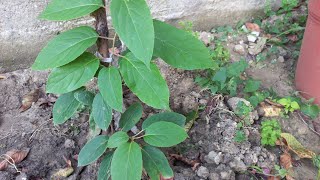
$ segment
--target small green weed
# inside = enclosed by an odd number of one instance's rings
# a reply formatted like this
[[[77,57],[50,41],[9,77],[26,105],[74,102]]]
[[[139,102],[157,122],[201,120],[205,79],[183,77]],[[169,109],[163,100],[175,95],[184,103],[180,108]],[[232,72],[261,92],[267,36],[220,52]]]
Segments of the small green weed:
[[[237,130],[235,135],[234,140],[236,142],[241,143],[245,141],[247,140],[245,139],[247,139],[245,134],[243,130]]]
[[[273,119],[271,120],[267,120],[262,122],[261,133],[261,143],[262,145],[266,145],[275,146],[275,144],[276,140],[280,137],[281,133],[281,129],[280,124],[277,120]]]
[[[287,98],[282,98],[277,101],[280,104],[284,106],[285,115],[286,114],[290,113],[288,112],[293,112],[300,109],[300,106],[298,102],[296,101],[291,97],[285,97]]]

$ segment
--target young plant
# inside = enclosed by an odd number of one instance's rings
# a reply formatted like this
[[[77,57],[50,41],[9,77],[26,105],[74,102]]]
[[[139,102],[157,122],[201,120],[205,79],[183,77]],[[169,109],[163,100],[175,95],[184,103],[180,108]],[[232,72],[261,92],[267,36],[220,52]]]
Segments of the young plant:
[[[275,143],[278,138],[280,138],[281,132],[281,128],[279,123],[277,120],[273,119],[274,120],[267,120],[262,122],[261,133],[261,143],[262,145],[266,145],[275,146]]]
[[[98,180],[103,180],[111,178],[117,180],[141,180],[143,167],[146,171],[151,179],[160,179],[161,176],[165,178],[173,178],[173,172],[168,162],[166,157],[157,147],[170,147],[180,143],[186,139],[187,135],[186,131],[184,129],[186,118],[179,114],[170,112],[162,113],[151,116],[144,121],[142,125],[142,131],[131,137],[128,135],[128,131],[139,121],[142,115],[142,106],[139,102],[129,107],[122,116],[119,123],[121,131],[116,132],[109,137],[105,135],[97,136],[88,142],[82,149],[79,154],[78,161],[78,166],[84,166],[90,164],[95,161],[101,156],[105,154],[98,173]],[[141,138],[146,142],[142,144]]]
[[[286,114],[288,114],[290,112],[294,112],[295,110],[299,110],[300,108],[300,107],[299,103],[292,98],[288,97],[287,98],[283,98],[278,100],[277,102],[282,105],[284,106],[285,115]]]
[[[305,104],[304,102],[301,107],[301,112],[306,115],[312,119],[316,119],[319,115],[320,111],[320,107],[318,105],[314,104],[313,103],[314,99],[312,99],[308,100]]]
[[[47,82],[46,91],[50,93],[61,94],[53,108],[53,120],[55,125],[61,124],[69,120],[83,103],[90,109],[90,122],[95,124],[103,130],[107,130],[112,120],[112,111],[123,112],[123,99],[122,82],[144,103],[154,108],[170,110],[169,103],[169,89],[157,66],[152,60],[157,56],[173,67],[188,70],[213,68],[217,67],[205,45],[191,34],[158,20],[152,19],[150,10],[145,0],[111,0],[110,7],[111,16],[116,35],[111,38],[109,36],[106,10],[108,6],[107,1],[99,0],[52,0],[39,17],[43,19],[57,21],[64,21],[79,18],[92,13],[96,20],[96,27],[82,26],[61,33],[50,41],[41,51],[31,69],[38,70],[52,69]],[[112,158],[111,175],[113,180],[140,179],[142,169],[141,148],[134,142],[137,137],[128,138],[125,134],[140,117],[134,113],[132,117],[125,113],[120,125],[124,133],[118,133],[125,141],[119,145],[111,144],[112,148],[118,146]],[[155,146],[171,146],[183,140],[186,135],[173,123],[162,123],[144,129],[145,134],[143,138],[148,143]],[[98,136],[87,145],[84,149],[90,149],[89,157],[94,156],[93,158],[83,157],[83,150],[80,156],[80,166],[97,159],[107,148],[113,138],[104,136]],[[98,87],[100,92],[96,94],[85,90],[84,85],[94,77],[98,79]],[[116,36],[129,48],[127,50],[121,49],[118,53],[114,47]],[[158,163],[151,163],[152,168],[145,167],[154,178],[156,170],[160,170],[163,176],[167,171],[162,172],[163,168],[155,167]],[[159,132],[160,128],[164,134],[174,131],[171,138],[151,135]],[[95,55],[86,51],[95,44],[99,47]],[[110,153],[103,162],[103,166],[107,167],[111,158]],[[147,147],[148,151],[155,154],[160,154],[156,149]],[[112,40],[113,47],[109,48],[109,40]],[[140,112],[134,107],[133,113]],[[134,122],[126,119],[134,118]],[[101,173],[106,175],[108,170]],[[173,140],[179,136],[179,140]],[[181,136],[176,135],[179,131]],[[158,140],[156,144],[154,137]],[[114,63],[111,61],[119,61]]]

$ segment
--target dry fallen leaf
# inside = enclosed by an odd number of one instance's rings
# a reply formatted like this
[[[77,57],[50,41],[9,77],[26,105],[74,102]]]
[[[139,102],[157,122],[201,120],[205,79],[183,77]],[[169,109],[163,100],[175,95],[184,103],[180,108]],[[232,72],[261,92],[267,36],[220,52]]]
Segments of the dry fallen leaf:
[[[253,31],[260,32],[260,28],[259,25],[258,25],[254,23],[246,23],[245,25],[248,30]]]
[[[259,105],[258,110],[259,114],[260,114],[265,117],[276,117],[280,116],[282,110],[283,109],[279,107],[274,105],[268,105],[265,103],[260,103],[260,107]]]
[[[267,180],[281,180],[281,178],[277,176],[278,177],[273,176],[269,176]]]
[[[66,167],[68,168],[61,169],[52,175],[52,179],[55,180],[57,180],[61,178],[62,177],[67,177],[71,175],[74,171],[75,170],[71,167]]]
[[[15,164],[19,163],[23,160],[25,159],[25,158],[28,154],[30,150],[28,147],[27,149],[23,150],[18,150],[14,149],[7,152],[6,153],[6,154],[0,156],[2,160],[0,163],[0,171],[2,171],[6,169],[9,165],[10,163]]]
[[[301,143],[292,135],[288,133],[282,133],[281,136],[286,142],[289,149],[295,153],[301,158],[309,158],[309,159],[313,158],[316,154],[313,152],[303,147]]]
[[[280,164],[283,168],[287,170],[288,174],[287,172],[286,179],[289,180],[293,180],[293,177],[289,175],[292,174],[292,167],[293,167],[292,163],[292,159],[289,153],[285,153],[281,155],[280,158]]]
[[[6,76],[2,75],[0,75],[0,79],[6,79]]]
[[[36,89],[32,91],[24,96],[22,100],[22,104],[19,110],[21,111],[19,112],[23,112],[27,110],[31,107],[33,103],[38,101],[40,94],[40,90],[38,89]]]

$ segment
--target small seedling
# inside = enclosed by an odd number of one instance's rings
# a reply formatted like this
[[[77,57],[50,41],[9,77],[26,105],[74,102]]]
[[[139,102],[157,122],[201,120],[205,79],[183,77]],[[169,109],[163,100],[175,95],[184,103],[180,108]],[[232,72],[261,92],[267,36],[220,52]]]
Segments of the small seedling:
[[[286,114],[288,114],[290,112],[294,112],[295,110],[299,110],[300,108],[300,107],[299,103],[292,98],[290,97],[286,97],[288,98],[283,98],[278,100],[277,102],[282,105],[284,106],[285,115]]]
[[[242,130],[237,130],[235,135],[234,140],[236,142],[241,143],[245,141],[247,140],[245,139],[247,139],[244,131]]]
[[[281,129],[280,124],[277,120],[273,119],[274,120],[267,120],[262,122],[261,133],[261,143],[262,145],[266,145],[275,146],[275,144],[278,138],[280,138],[281,133]]]
[[[284,178],[288,175],[288,171],[286,169],[282,168],[278,165],[274,165],[276,166],[274,167],[276,171],[277,171],[276,176],[281,176],[279,177]]]
[[[318,105],[314,104],[313,103],[314,99],[311,99],[306,102],[307,103],[302,104],[301,108],[301,112],[313,119],[316,119],[319,115],[320,111],[320,107]]]

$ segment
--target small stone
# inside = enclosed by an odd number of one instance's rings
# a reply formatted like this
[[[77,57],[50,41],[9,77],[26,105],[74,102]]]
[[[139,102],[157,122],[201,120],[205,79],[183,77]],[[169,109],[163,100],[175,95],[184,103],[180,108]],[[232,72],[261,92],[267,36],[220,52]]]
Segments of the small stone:
[[[278,60],[280,63],[284,63],[285,61],[285,60],[283,56],[280,56],[279,55]]]
[[[198,176],[206,179],[207,178],[208,178],[210,174],[208,169],[206,167],[202,166],[201,165],[197,171],[197,174]]]
[[[239,102],[241,101],[248,106],[250,106],[250,102],[242,98],[237,97],[234,97],[230,98],[227,102],[232,111],[235,111],[237,109],[238,105]]]
[[[20,173],[21,174],[17,176],[16,179],[17,180],[28,180],[26,173],[22,173],[24,172]]]
[[[252,43],[256,42],[257,38],[255,35],[251,35],[251,34],[247,36],[249,42],[254,42]]]
[[[207,163],[214,163],[215,162],[215,158],[218,154],[214,151],[210,151],[212,152],[208,152],[210,153],[206,156],[204,158]]]
[[[219,152],[214,159],[214,163],[215,161],[216,165],[219,165],[223,160],[224,154],[223,156],[222,152]]]
[[[213,38],[213,35],[211,33],[205,32],[201,32],[199,38],[202,42],[203,40],[203,42],[207,47],[209,45]]]
[[[251,34],[257,37],[259,37],[260,33],[261,32],[253,31],[252,30]]]
[[[74,141],[70,139],[66,139],[64,145],[65,148],[75,148],[75,141]]]
[[[234,171],[239,172],[243,172],[247,170],[247,167],[243,161],[237,158],[235,158],[231,163],[230,161],[229,165],[232,169],[233,168]]]
[[[220,178],[219,174],[215,173],[211,173],[209,177],[209,180],[220,180]]]
[[[204,105],[205,105],[209,102],[208,101],[204,99],[200,99],[202,100],[199,100],[199,104]]]
[[[279,55],[282,56],[286,56],[287,55],[287,51],[283,48],[279,46],[278,48],[277,46],[279,53]]]
[[[228,172],[220,172],[221,179],[224,180],[230,180],[231,176],[231,172],[230,171]]]
[[[246,52],[245,51],[244,47],[242,45],[238,44],[239,45],[235,45],[234,50],[236,52],[241,55],[245,55]]]

